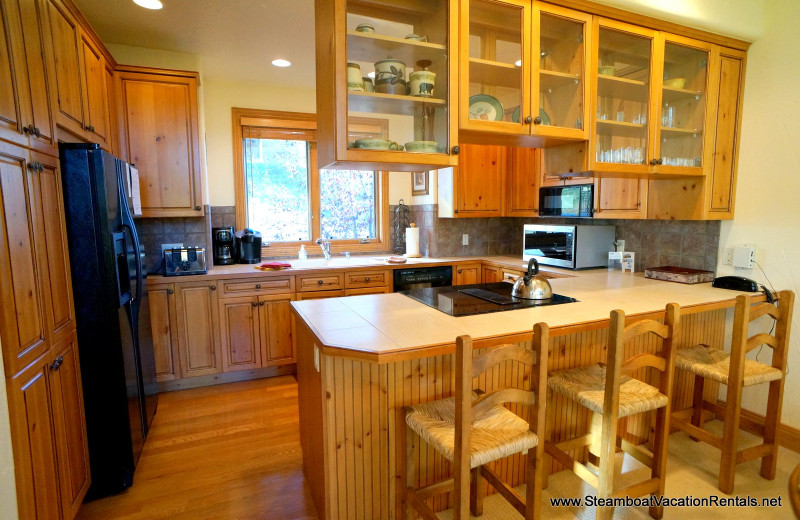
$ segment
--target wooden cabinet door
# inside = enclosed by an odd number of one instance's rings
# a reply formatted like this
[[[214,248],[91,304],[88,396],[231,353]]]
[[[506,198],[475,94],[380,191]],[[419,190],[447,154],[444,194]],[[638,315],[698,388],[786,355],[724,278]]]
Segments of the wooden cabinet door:
[[[27,145],[27,139],[22,128],[28,124],[22,121],[21,106],[25,101],[21,98],[25,89],[19,85],[20,77],[24,77],[25,73],[20,64],[19,54],[23,53],[24,43],[19,24],[20,16],[16,2],[3,0],[0,4],[0,55],[0,137],[22,145]]]
[[[262,366],[262,354],[258,297],[220,298],[219,303],[220,330],[223,372],[252,369]]]
[[[195,282],[177,283],[175,288],[179,352],[181,372],[181,377],[188,377],[220,373],[221,368],[221,353],[219,345],[219,322],[215,281],[208,282]]]
[[[85,128],[89,132],[91,140],[100,144],[105,144],[108,136],[108,102],[106,86],[106,79],[105,60],[93,43],[82,35],[82,57],[85,74],[84,81],[84,97],[86,101],[85,122]]]
[[[539,187],[539,152],[534,148],[515,147],[509,149],[509,167],[505,185],[505,189],[507,193],[506,216],[538,217]]]
[[[54,520],[60,519],[59,482],[57,470],[56,449],[50,394],[50,376],[51,370],[49,360],[43,356],[39,362],[29,367],[16,377],[7,380],[8,399],[14,459],[19,518],[30,518]]]
[[[180,378],[180,371],[177,334],[177,317],[175,291],[175,284],[159,284],[157,285],[148,285],[148,295],[155,362],[156,378],[158,382],[174,380]]]
[[[48,285],[47,274],[36,248],[41,243],[33,238],[42,236],[40,214],[36,206],[35,179],[39,174],[28,160],[28,151],[0,141],[0,212],[4,226],[0,227],[0,301],[4,302],[0,308],[0,331],[6,376],[11,377],[44,353],[49,347],[44,289]]]
[[[499,282],[503,280],[503,275],[501,270],[499,267],[491,266],[482,266],[481,271],[481,283],[488,283]]]
[[[79,27],[74,17],[60,0],[47,0],[48,4],[52,51],[55,61],[56,69],[55,84],[58,94],[58,107],[57,120],[58,124],[70,130],[78,135],[82,135],[86,114],[86,109],[84,105],[83,88],[82,84],[84,77],[81,71],[81,39]]]
[[[456,173],[457,197],[456,211],[459,217],[470,216],[502,216],[502,202],[503,184],[507,163],[507,148],[503,146],[464,144],[461,148],[461,152],[458,169]]]
[[[71,281],[71,277],[60,167],[58,159],[41,153],[31,152],[31,161],[42,166],[34,177],[33,189],[36,194],[36,210],[40,212],[41,231],[39,243],[41,252],[39,265],[46,266],[49,283],[48,290],[44,291],[47,308],[47,333],[51,342],[59,341],[75,328],[75,314]]]
[[[481,264],[476,263],[474,264],[466,264],[454,266],[454,278],[453,285],[464,285],[481,283]]]
[[[290,303],[294,298],[290,295],[265,295],[258,298],[261,327],[261,340],[262,356],[265,366],[273,366],[293,363],[297,362],[293,342],[293,322],[290,310]]]
[[[54,347],[51,358],[57,367],[50,371],[50,385],[55,443],[57,450],[59,480],[63,518],[71,519],[75,517],[88,489],[90,482],[89,459],[85,422],[79,360],[76,334],[74,330],[61,344]]]
[[[602,178],[595,181],[595,209],[594,218],[600,218],[641,219],[646,218],[647,183],[646,179]]]
[[[137,72],[132,68],[121,68],[118,74],[122,106],[120,123],[126,140],[120,144],[120,155],[139,168],[143,217],[185,217],[202,215],[201,170],[199,148],[197,105],[197,82],[195,73],[165,74]]]

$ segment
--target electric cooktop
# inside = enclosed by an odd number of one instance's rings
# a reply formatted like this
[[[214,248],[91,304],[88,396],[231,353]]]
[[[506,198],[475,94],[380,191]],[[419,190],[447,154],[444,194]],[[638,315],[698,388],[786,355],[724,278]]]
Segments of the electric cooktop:
[[[569,303],[579,301],[573,298],[557,294],[553,294],[552,298],[545,300],[529,300],[511,296],[513,284],[506,282],[494,282],[496,283],[425,288],[402,291],[400,293],[447,314],[455,317],[543,306]]]

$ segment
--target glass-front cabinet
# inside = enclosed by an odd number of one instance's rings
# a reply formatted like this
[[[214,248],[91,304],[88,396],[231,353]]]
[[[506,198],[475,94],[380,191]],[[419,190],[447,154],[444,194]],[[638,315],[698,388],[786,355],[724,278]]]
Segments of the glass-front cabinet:
[[[709,109],[708,82],[711,44],[602,19],[597,22],[597,50],[592,57],[596,62],[596,94],[593,133],[590,143],[590,168],[598,172],[641,174],[663,174],[702,175],[707,153],[712,153],[705,145],[707,118],[714,116]]]
[[[599,20],[597,24],[597,49],[593,56],[597,68],[593,75],[596,79],[594,129],[590,146],[590,162],[593,170],[601,172],[648,173],[651,156],[652,133],[648,124],[651,118],[652,87],[655,76],[653,57],[657,32],[609,20]]]
[[[485,132],[573,139],[586,139],[587,110],[586,105],[587,44],[591,27],[591,16],[560,7],[522,0],[461,0],[460,79],[460,128],[467,132]]]
[[[451,108],[457,98],[455,46],[457,31],[457,0],[334,0],[316,3],[317,58],[318,154],[320,167],[368,169],[375,168],[413,171],[450,166],[457,164],[457,114]]]

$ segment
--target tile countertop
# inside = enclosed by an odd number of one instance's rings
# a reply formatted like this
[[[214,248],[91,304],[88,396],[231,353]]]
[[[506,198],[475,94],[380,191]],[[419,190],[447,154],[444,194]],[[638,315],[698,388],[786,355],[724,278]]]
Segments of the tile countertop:
[[[462,317],[453,317],[398,293],[356,296],[291,302],[293,310],[311,328],[321,342],[326,354],[365,358],[381,362],[398,358],[419,357],[440,354],[442,349],[452,350],[456,336],[467,334],[478,340],[490,340],[504,336],[529,334],[534,323],[544,321],[551,326],[551,335],[567,334],[569,326],[578,325],[592,328],[604,326],[612,309],[622,309],[629,315],[640,315],[662,311],[668,302],[677,302],[685,313],[735,306],[735,298],[740,292],[710,287],[710,283],[691,285],[647,279],[642,275],[597,269],[569,273],[574,276],[550,280],[554,292],[576,298],[578,302],[562,305],[531,308]]]
[[[148,275],[148,284],[197,281],[201,281],[206,279],[259,277],[270,276],[281,276],[319,272],[319,271],[363,269],[393,269],[409,267],[419,267],[431,265],[452,264],[485,261],[511,268],[523,270],[526,266],[519,257],[496,256],[492,257],[453,257],[431,258],[409,258],[406,264],[388,264],[384,262],[390,255],[378,256],[352,256],[348,259],[341,257],[334,257],[329,262],[321,258],[313,258],[306,261],[290,260],[277,260],[293,265],[290,269],[275,271],[262,271],[255,269],[255,264],[239,264],[216,266],[206,274],[181,276]],[[572,271],[548,267],[547,270],[568,273]]]

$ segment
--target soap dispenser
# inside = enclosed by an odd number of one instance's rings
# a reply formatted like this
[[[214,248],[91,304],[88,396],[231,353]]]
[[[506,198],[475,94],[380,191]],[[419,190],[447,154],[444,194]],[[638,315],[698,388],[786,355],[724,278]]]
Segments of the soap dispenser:
[[[301,245],[301,247],[298,254],[298,259],[301,261],[306,261],[308,257],[307,253],[305,249],[305,245]]]

